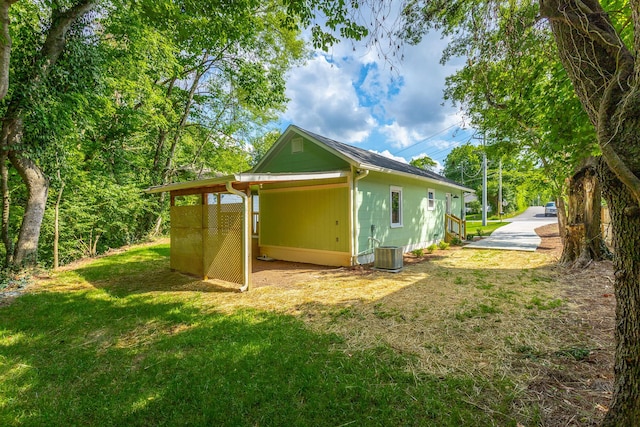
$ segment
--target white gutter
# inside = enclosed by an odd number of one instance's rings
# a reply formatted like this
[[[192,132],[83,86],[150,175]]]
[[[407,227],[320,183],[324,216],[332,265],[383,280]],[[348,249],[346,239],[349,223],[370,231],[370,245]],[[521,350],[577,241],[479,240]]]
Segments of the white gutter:
[[[246,194],[232,187],[232,181],[226,181],[226,188],[229,193],[239,196],[243,199],[244,210],[243,233],[243,285],[240,289],[240,292],[248,291],[250,286],[251,262],[250,248],[249,229],[251,222],[251,215],[249,199]]]
[[[369,169],[355,169],[353,176],[352,201],[352,215],[353,219],[352,222],[353,226],[352,239],[352,265],[356,265],[358,256],[357,251],[357,235],[358,227],[357,208],[356,210],[357,202],[357,182],[362,179],[369,175]]]

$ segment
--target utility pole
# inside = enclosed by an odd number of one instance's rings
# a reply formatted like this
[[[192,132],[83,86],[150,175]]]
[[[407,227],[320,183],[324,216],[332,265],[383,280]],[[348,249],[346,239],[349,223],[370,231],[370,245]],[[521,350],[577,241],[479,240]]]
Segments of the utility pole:
[[[487,162],[486,153],[483,149],[483,164],[482,193],[482,226],[487,226]],[[484,140],[483,143],[484,146]]]
[[[500,219],[501,221],[501,217],[503,213],[502,209],[503,207],[502,186],[502,160],[500,157],[499,164],[499,183],[498,204],[498,208]]]

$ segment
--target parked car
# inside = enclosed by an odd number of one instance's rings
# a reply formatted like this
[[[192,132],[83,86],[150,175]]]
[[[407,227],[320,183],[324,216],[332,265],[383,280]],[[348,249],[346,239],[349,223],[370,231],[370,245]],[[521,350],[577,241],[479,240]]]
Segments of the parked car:
[[[545,206],[545,217],[552,216],[557,216],[557,210],[556,203],[554,202],[548,202]]]

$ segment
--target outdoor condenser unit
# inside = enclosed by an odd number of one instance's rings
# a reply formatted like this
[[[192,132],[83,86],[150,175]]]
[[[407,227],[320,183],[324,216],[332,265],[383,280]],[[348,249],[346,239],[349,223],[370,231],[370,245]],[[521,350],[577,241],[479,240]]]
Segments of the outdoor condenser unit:
[[[381,246],[374,249],[374,268],[389,270],[399,270],[403,268],[403,255],[401,247],[391,246]]]

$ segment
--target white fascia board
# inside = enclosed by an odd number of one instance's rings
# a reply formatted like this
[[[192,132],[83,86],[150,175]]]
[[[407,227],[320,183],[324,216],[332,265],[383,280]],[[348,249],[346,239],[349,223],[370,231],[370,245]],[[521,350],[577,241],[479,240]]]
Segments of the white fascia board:
[[[212,185],[223,184],[230,181],[236,181],[239,175],[229,175],[225,176],[201,180],[188,181],[169,184],[159,186],[151,187],[143,191],[149,194],[156,193],[201,187],[212,186]]]
[[[386,173],[398,175],[406,177],[425,181],[430,183],[434,183],[442,186],[446,186],[450,187],[466,192],[475,193],[475,190],[459,185],[435,179],[413,174],[380,167],[372,165],[366,164],[362,164],[358,166],[361,168],[368,169],[373,171]]]
[[[340,171],[320,172],[292,173],[245,173],[237,175],[237,182],[248,183],[259,183],[291,181],[314,180],[339,178],[350,176],[350,171],[344,170],[338,170]]]
[[[295,181],[328,179],[346,177],[350,175],[350,171],[342,171],[294,173],[243,173],[208,179],[168,184],[163,186],[151,187],[144,191],[150,194],[155,193],[166,192],[225,184],[228,182],[237,183],[253,183],[257,184],[261,183]]]

